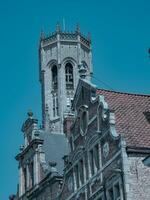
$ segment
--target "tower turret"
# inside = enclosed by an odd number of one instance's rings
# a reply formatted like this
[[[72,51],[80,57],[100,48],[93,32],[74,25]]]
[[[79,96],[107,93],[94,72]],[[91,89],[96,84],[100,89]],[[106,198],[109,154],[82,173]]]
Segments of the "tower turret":
[[[91,44],[91,40],[89,36],[86,37],[81,34],[79,25],[74,32],[66,32],[62,31],[59,25],[56,26],[56,31],[49,36],[42,35],[40,42],[39,54],[40,70],[40,80],[42,88],[42,106],[43,126],[45,129],[49,128],[52,132],[59,133],[63,133],[63,127],[64,115],[70,111],[72,101],[80,76],[81,68],[84,68],[85,79],[90,80],[92,72],[92,61]]]

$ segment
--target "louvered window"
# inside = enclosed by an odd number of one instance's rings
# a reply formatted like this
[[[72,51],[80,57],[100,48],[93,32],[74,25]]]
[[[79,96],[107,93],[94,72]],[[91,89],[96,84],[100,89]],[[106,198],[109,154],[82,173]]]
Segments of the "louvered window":
[[[57,67],[55,64],[52,68],[52,87],[55,91],[58,87],[58,76]]]
[[[73,89],[73,67],[71,63],[67,63],[65,67],[65,71],[66,81],[66,88],[69,89]]]

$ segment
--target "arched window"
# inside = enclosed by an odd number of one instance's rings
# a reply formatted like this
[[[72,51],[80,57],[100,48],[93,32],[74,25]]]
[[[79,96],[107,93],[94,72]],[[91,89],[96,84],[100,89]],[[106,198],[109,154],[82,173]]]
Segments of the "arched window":
[[[58,87],[58,76],[57,67],[55,64],[52,68],[52,87],[55,91]]]
[[[68,89],[72,89],[73,87],[73,67],[71,63],[67,63],[65,67],[65,71],[66,81],[66,88]]]
[[[84,110],[81,116],[80,122],[81,134],[84,135],[86,131],[87,127],[87,122],[88,124],[87,119],[87,112],[85,111]]]

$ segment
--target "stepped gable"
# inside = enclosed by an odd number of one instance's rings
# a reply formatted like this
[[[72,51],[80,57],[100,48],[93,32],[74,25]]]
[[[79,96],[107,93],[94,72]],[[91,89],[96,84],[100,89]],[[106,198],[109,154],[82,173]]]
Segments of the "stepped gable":
[[[141,147],[150,148],[150,95],[131,94],[112,91],[100,89],[97,89],[97,94],[103,95],[108,104],[110,110],[114,110],[115,114],[116,122],[116,126],[117,132],[125,137],[127,144],[128,147]]]

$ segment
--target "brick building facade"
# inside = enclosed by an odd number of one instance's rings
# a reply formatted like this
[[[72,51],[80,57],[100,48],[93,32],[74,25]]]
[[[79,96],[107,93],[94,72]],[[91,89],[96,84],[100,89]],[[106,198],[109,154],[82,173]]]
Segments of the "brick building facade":
[[[69,137],[71,152],[67,158],[67,163],[65,169],[66,183],[62,192],[60,199],[66,199],[70,200],[77,199],[116,200],[125,199],[129,200],[138,199],[143,199],[148,200],[150,197],[150,168],[144,165],[144,159],[150,152],[150,139],[149,135],[150,125],[149,117],[150,103],[150,96],[146,95],[129,94],[98,89],[90,83],[85,80],[80,80],[74,99],[73,108],[75,114],[72,120],[72,125],[70,126],[70,115],[65,121],[65,125],[70,127],[71,130],[67,133],[68,128],[65,128],[66,132]],[[72,186],[70,191],[70,183],[72,180]]]
[[[28,112],[28,119],[23,123],[22,130],[25,142],[21,145],[19,154],[16,157],[19,164],[19,187],[16,195],[11,195],[9,199],[20,200],[113,200],[128,200],[139,199],[150,200],[150,168],[144,163],[150,152],[150,96],[123,93],[99,89],[91,83],[92,65],[91,42],[90,38],[82,36],[78,26],[74,33],[63,33],[58,25],[55,33],[48,37],[41,36],[39,52],[40,64],[40,79],[42,91],[42,108],[43,124],[42,128],[38,128],[38,121],[34,117],[32,112]]]

